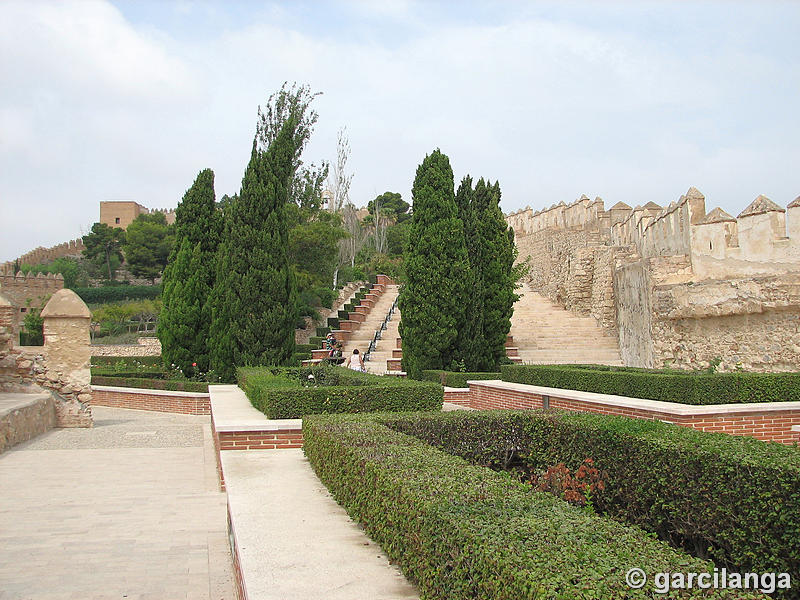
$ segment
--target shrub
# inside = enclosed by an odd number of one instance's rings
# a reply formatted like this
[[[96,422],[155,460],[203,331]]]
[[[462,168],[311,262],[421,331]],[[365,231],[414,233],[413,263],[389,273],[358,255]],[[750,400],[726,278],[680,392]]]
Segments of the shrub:
[[[485,411],[421,417],[397,421],[393,426],[474,463],[505,470],[516,463],[536,471],[561,463],[575,471],[589,456],[604,475],[605,489],[592,497],[593,504],[608,515],[640,527],[692,552],[739,571],[788,572],[797,577],[800,570],[800,509],[800,454],[797,449],[744,437],[707,433],[654,421],[573,412],[513,411]]]
[[[305,368],[240,368],[237,372],[240,387],[244,390],[254,407],[273,419],[286,418],[298,418],[304,415],[320,413],[354,413],[384,411],[441,410],[444,392],[440,386],[432,383],[407,381],[399,378],[385,377],[362,373],[339,367],[322,366]],[[294,381],[294,387],[274,386],[275,376],[281,376]]]
[[[146,379],[135,377],[117,377],[93,375],[91,381],[92,385],[101,385],[123,387],[176,391],[197,392],[203,393],[208,392],[208,383],[177,380],[155,379]]]
[[[800,401],[800,373],[750,373],[742,372],[726,373],[659,371],[651,371],[640,369],[599,368],[592,365],[506,365],[501,368],[503,381],[549,387],[585,391],[695,405],[765,402]]]
[[[128,370],[132,368],[136,368],[161,367],[163,363],[161,356],[148,356],[134,357],[112,356],[92,356],[90,360],[93,367],[110,368],[114,368],[118,370]]]
[[[161,285],[136,286],[132,285],[115,285],[113,286],[104,286],[93,288],[77,288],[73,291],[87,304],[102,304],[114,302],[148,299],[156,299],[161,293]]]
[[[654,597],[652,585],[638,591],[625,585],[625,573],[635,565],[647,572],[713,572],[713,564],[689,557],[640,530],[588,512],[545,493],[539,493],[501,473],[473,465],[381,424],[398,417],[390,415],[317,415],[303,420],[304,450],[314,470],[336,499],[419,587],[422,598],[517,600],[523,598],[552,599],[642,599]],[[691,598],[742,599],[764,597],[735,590],[695,590],[678,592],[670,597]],[[419,416],[403,415],[411,422]]]
[[[435,381],[440,383],[444,386],[459,388],[468,388],[468,380],[496,380],[501,378],[501,373],[488,373],[484,372],[472,373],[467,373],[437,370],[423,370],[421,379],[427,381]]]

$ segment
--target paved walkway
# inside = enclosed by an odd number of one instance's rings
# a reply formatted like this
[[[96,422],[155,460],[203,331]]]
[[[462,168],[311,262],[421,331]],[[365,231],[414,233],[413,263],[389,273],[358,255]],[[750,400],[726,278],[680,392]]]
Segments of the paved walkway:
[[[317,477],[300,448],[256,451],[223,451],[222,458],[233,526],[235,531],[245,588],[250,600],[410,600],[419,598],[416,588],[408,582],[397,567],[390,564],[381,547],[368,538],[337,503]]]
[[[57,429],[0,454],[0,600],[184,599],[233,600],[235,595],[227,538],[225,494],[218,492],[213,445],[208,417],[202,417],[96,407],[94,429]]]

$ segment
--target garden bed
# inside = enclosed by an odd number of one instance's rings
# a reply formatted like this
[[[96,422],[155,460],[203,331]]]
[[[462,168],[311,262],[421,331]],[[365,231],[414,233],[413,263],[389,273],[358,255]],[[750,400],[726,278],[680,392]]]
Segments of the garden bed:
[[[341,367],[325,366],[295,368],[267,367],[241,368],[237,370],[238,383],[256,408],[272,419],[298,418],[306,415],[322,413],[357,413],[383,411],[441,411],[443,400],[443,390],[440,385],[430,382],[408,381],[400,378],[386,377],[357,372]]]
[[[484,449],[477,437],[500,434],[516,444],[522,432],[506,427],[534,415],[510,417],[514,413],[502,412],[492,432],[482,431],[477,435],[470,419],[474,413],[378,415],[318,415],[303,420],[305,452],[316,472],[334,496],[399,565],[426,598],[547,599],[581,598],[602,599],[654,598],[653,578],[641,589],[631,589],[625,582],[626,573],[635,566],[650,575],[665,572],[714,573],[714,563],[693,557],[658,540],[639,527],[627,525],[570,504],[550,494],[534,491],[508,474],[473,464],[396,429],[414,430],[418,434],[441,428],[445,437],[468,453],[473,446]],[[741,590],[677,590],[664,598],[710,598],[740,600],[764,596]]]
[[[507,365],[501,367],[502,381],[554,388],[575,390],[693,405],[800,401],[800,373],[749,373],[745,372],[713,373],[706,371],[687,372],[664,370],[652,370],[594,365]]]

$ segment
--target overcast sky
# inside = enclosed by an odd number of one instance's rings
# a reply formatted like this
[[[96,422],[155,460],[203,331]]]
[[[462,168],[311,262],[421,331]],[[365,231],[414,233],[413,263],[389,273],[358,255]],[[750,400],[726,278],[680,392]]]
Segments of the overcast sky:
[[[386,190],[400,192],[408,201],[416,167],[437,146],[450,157],[457,181],[466,174],[500,180],[506,213],[527,206],[541,208],[587,195],[614,202],[669,204],[693,185],[705,193],[708,210],[718,205],[735,216],[760,193],[785,206],[800,193],[800,3],[792,2],[454,2],[353,1],[331,2],[58,2],[1,0],[0,5],[0,261],[13,259],[28,250],[80,237],[98,218],[100,200],[132,200],[149,207],[175,207],[201,168],[215,170],[217,197],[238,191],[254,135],[257,109],[285,80],[307,84],[323,94],[314,103],[320,119],[304,158],[310,163],[335,157],[337,129],[345,126],[351,144],[352,200],[359,206]]]

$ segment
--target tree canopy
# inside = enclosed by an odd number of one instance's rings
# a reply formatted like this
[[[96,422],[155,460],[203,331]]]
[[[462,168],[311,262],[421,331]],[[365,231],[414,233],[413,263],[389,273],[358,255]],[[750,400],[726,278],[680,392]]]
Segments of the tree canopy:
[[[161,275],[167,263],[174,244],[174,236],[172,228],[167,222],[164,213],[160,212],[139,215],[129,226],[125,233],[125,241],[122,248],[129,269],[133,275],[154,280]]]
[[[104,223],[95,222],[92,226],[90,233],[82,237],[85,248],[83,252],[84,256],[96,264],[105,264],[109,280],[113,279],[113,273],[123,260],[122,247],[126,239],[126,232],[120,228],[113,228]]]

